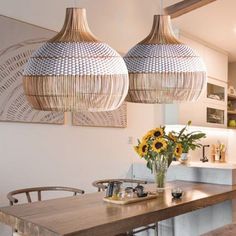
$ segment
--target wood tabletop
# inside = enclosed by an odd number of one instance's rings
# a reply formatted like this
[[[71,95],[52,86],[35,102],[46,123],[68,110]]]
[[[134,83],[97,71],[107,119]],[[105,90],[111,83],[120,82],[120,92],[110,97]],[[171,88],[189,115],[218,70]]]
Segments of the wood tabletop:
[[[165,192],[159,195],[158,198],[128,205],[119,205],[103,202],[104,192],[87,194],[80,196],[63,198],[13,206],[0,208],[0,222],[4,223],[11,226],[25,235],[34,236],[92,236],[101,235],[106,236],[116,235],[138,227],[162,220],[219,203],[236,197],[236,185],[231,186],[199,183],[179,181],[175,181],[168,184]],[[181,200],[173,200],[171,194],[171,188],[180,187],[184,190],[184,194]],[[147,185],[148,190],[153,190],[154,185]]]

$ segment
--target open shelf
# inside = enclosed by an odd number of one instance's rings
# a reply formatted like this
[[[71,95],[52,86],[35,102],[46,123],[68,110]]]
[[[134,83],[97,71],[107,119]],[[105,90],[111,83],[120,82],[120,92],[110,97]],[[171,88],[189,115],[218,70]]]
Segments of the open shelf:
[[[236,95],[232,95],[228,94],[228,100],[232,100],[230,101],[236,100]]]
[[[236,120],[236,96],[234,95],[228,94],[228,108],[229,110],[227,111],[228,117],[228,129],[236,129],[236,127],[232,126],[232,127],[229,126],[229,122],[232,121]]]
[[[231,110],[233,111],[228,110],[227,113],[231,115],[236,115],[236,110]]]

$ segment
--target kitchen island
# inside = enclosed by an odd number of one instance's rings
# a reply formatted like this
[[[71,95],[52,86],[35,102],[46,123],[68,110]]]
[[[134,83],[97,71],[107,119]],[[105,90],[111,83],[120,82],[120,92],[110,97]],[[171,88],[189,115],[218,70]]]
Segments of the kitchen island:
[[[200,210],[185,214],[163,221],[159,223],[159,235],[164,236],[197,236],[227,224],[231,223],[234,219],[236,205],[234,200],[229,200],[216,205],[205,208]],[[172,162],[172,163],[168,170],[167,176],[167,180],[170,181],[178,180],[223,185],[227,185],[231,186],[236,184],[236,165],[230,163],[190,162],[184,165],[177,162]],[[132,178],[143,179],[152,182],[154,178],[150,171],[147,168],[144,162],[142,162],[132,164],[131,172]]]

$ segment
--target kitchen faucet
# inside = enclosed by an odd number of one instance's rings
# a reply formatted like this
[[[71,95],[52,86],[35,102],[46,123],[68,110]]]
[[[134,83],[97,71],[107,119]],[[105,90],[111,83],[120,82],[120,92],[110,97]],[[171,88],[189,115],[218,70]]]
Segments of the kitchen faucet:
[[[206,147],[210,147],[210,145],[203,145],[202,148],[203,148],[202,151],[203,149],[202,155],[203,153],[202,159],[199,160],[202,161],[204,164],[204,162],[208,162],[208,159],[206,155],[205,154],[205,149]]]

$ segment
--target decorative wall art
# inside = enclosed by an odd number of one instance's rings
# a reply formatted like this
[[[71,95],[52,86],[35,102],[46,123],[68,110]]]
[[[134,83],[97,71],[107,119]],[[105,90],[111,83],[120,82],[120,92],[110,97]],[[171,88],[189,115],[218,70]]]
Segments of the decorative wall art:
[[[2,16],[0,16],[0,24],[1,32],[5,32],[1,34],[0,43],[0,121],[35,123],[58,124],[64,124],[64,112],[52,112],[40,111],[32,109],[25,97],[23,90],[22,75],[24,67],[32,52],[40,46],[47,40],[57,33],[40,27],[25,23],[17,20]],[[72,117],[73,125],[78,126],[109,127],[123,128],[127,126],[127,105],[124,103],[121,107],[116,110],[107,112],[84,112],[73,113]]]
[[[105,112],[84,112],[73,113],[72,118],[72,124],[76,126],[85,126],[102,127],[106,127],[123,128],[127,127],[127,104],[123,103],[117,110]]]
[[[31,123],[64,124],[64,113],[60,112],[49,112],[39,111],[32,109],[25,97],[23,90],[22,75],[24,67],[32,52],[36,49],[46,40],[55,35],[55,32],[15,20],[4,16],[0,16],[0,26],[1,30],[0,45],[0,121],[24,122]]]

